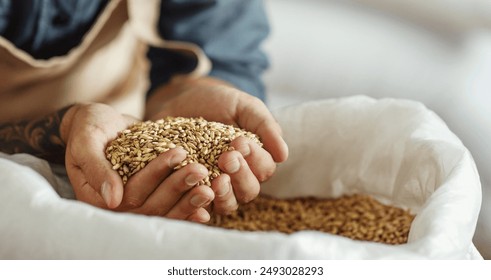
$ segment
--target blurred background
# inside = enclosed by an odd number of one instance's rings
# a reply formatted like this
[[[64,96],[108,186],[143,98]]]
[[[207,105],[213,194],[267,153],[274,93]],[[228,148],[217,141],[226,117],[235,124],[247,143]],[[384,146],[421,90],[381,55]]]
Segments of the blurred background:
[[[471,152],[475,160],[481,177],[483,200],[475,236],[474,243],[484,258],[491,260],[491,149],[488,145],[491,141],[491,0],[419,0],[413,1],[395,0],[265,0],[273,32],[264,47],[271,59],[271,68],[266,75],[265,80],[269,96],[268,104],[273,109],[309,100],[357,95],[365,95],[377,98],[387,97],[409,99],[419,101],[438,114]]]

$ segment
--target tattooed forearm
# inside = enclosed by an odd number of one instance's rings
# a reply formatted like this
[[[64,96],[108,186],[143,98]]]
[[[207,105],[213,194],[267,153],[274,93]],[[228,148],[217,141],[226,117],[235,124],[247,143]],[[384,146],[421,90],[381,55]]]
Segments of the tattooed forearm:
[[[23,120],[5,123],[0,123],[0,152],[11,154],[18,153],[27,153],[45,159],[50,162],[55,163],[64,163],[65,151],[65,145],[61,139],[59,130],[62,118],[71,106],[68,106],[49,115],[30,120]]]

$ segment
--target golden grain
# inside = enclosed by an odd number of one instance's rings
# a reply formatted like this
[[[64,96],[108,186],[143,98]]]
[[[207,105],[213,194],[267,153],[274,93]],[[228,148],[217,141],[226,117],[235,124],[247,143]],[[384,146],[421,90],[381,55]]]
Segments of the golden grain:
[[[258,144],[262,146],[258,136],[250,132],[228,125],[216,122],[207,121],[202,118],[167,117],[162,120],[139,122],[120,132],[117,138],[110,142],[106,148],[106,158],[111,162],[112,166],[122,177],[124,185],[130,177],[143,168],[160,154],[179,146],[187,152],[187,157],[176,169],[181,168],[189,163],[198,162],[202,164],[210,171],[210,176],[201,182],[211,187],[211,180],[222,174],[218,166],[218,157],[224,152],[233,150],[230,144],[234,139],[240,136],[248,137]]]
[[[315,230],[339,235],[358,240],[362,240],[392,244],[398,244],[407,243],[410,226],[414,218],[410,212],[401,208],[383,204],[368,195],[357,194],[349,196],[344,196],[334,199],[299,198],[291,199],[278,199],[261,195],[250,203],[240,206],[237,211],[229,215],[213,215],[209,225],[218,227],[248,231],[277,231],[285,233],[291,233],[303,230]]]

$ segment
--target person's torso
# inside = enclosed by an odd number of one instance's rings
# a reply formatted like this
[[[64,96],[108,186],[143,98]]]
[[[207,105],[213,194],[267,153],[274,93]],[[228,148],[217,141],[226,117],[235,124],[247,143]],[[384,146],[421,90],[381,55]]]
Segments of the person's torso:
[[[33,40],[17,41],[22,43],[26,50],[19,49],[12,41],[0,36],[0,122],[43,115],[70,104],[78,102],[102,102],[110,104],[123,113],[131,114],[138,117],[143,114],[144,98],[148,82],[145,77],[148,67],[146,59],[146,44],[141,41],[129,24],[128,2],[115,0],[105,5],[92,9],[92,19],[81,23],[87,28],[78,39],[55,50],[48,50],[41,44],[35,44]],[[40,57],[35,57],[27,52],[29,48]],[[62,32],[58,32],[61,37],[74,38]],[[49,47],[55,40],[44,45]],[[50,57],[41,57],[51,53]],[[48,35],[43,39],[53,38]],[[38,40],[41,36],[33,37]]]
[[[93,13],[82,18],[81,25],[85,25],[87,30],[78,39],[57,51],[52,50],[48,58],[37,58],[21,49],[4,37],[0,35],[0,122],[41,116],[73,103],[82,102],[102,102],[110,105],[119,111],[139,118],[143,116],[145,104],[145,97],[149,84],[149,63],[146,55],[148,46],[170,49],[195,57],[197,61],[195,69],[186,74],[193,76],[200,76],[209,72],[212,65],[202,50],[196,45],[188,42],[164,41],[159,35],[157,24],[159,17],[160,0],[111,0],[104,6],[93,7]],[[49,0],[40,0],[46,3],[53,2]]]

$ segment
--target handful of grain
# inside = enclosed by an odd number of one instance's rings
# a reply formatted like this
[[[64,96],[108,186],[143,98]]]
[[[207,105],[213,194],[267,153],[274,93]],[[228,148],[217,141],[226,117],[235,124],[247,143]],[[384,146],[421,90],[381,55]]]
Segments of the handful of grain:
[[[178,146],[182,147],[187,153],[187,157],[176,169],[194,162],[203,164],[209,171],[207,178],[201,183],[211,186],[211,180],[219,176],[221,172],[218,166],[218,158],[223,152],[233,150],[229,144],[237,137],[244,136],[249,138],[262,145],[257,135],[252,133],[223,123],[207,121],[202,118],[167,117],[157,121],[148,121],[136,123],[120,133],[118,137],[109,143],[106,149],[106,158],[111,162],[113,169],[117,171],[125,184],[131,176],[143,168],[152,160],[162,153]]]
[[[302,230],[315,230],[339,235],[358,240],[362,240],[392,244],[402,244],[407,242],[409,232],[414,216],[407,211],[400,208],[383,204],[369,196],[359,194],[350,196],[344,196],[334,199],[301,198],[289,199],[277,199],[264,196],[260,196],[248,204],[241,205],[237,211],[227,216],[213,215],[209,225],[218,227],[248,231],[277,231],[285,233],[291,233]]]

